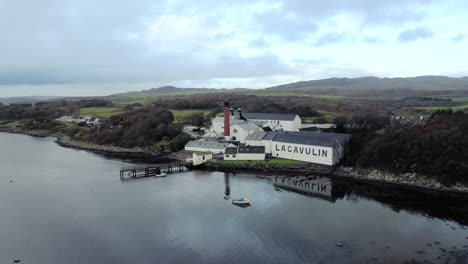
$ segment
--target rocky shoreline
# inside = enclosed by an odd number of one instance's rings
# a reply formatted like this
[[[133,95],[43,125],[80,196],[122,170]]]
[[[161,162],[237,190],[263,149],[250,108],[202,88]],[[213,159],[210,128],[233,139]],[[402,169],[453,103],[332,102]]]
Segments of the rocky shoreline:
[[[379,184],[387,184],[402,188],[416,188],[435,191],[451,192],[468,194],[468,186],[464,186],[460,184],[449,186],[444,185],[429,177],[413,173],[399,174],[399,175],[378,170],[356,168],[340,166],[341,167],[328,167],[311,164],[276,164],[245,162],[246,163],[222,163],[214,161],[210,161],[200,166],[194,168],[213,171],[236,172],[256,172],[265,173],[282,174],[294,176],[298,174],[305,175],[319,175],[337,179],[344,179],[350,181],[358,181]],[[48,133],[45,131],[18,131],[3,127],[0,127],[0,132],[23,134],[35,137],[55,137],[57,144],[63,147],[84,150],[103,155],[121,158],[138,159],[156,159],[160,160],[165,159],[169,160],[187,158],[183,155],[181,156],[177,153],[163,153],[153,148],[123,148],[110,145],[99,145],[87,142],[71,140],[68,136]]]
[[[70,139],[68,136],[58,136],[56,142],[57,144],[63,147],[90,151],[95,153],[128,158],[135,158],[162,157],[168,155],[152,148],[145,148],[147,149],[137,147],[133,148],[124,148],[111,145],[98,145],[93,143],[87,142],[83,142]]]
[[[430,191],[437,191],[458,193],[468,195],[468,186],[464,186],[460,184],[449,186],[444,185],[429,177],[422,175],[418,175],[414,173],[401,174],[399,175],[378,170],[363,169],[348,167],[324,167],[311,164],[279,164],[257,163],[248,162],[244,163],[222,163],[214,161],[210,161],[202,165],[201,169],[214,171],[235,172],[254,172],[291,175],[293,174],[310,175],[316,175],[325,176],[334,179],[365,182],[377,184],[386,184],[402,188],[413,188],[424,189]]]
[[[103,155],[124,158],[136,159],[141,158],[168,158],[170,153],[163,153],[153,148],[126,148],[118,147],[110,145],[99,145],[88,142],[76,141],[65,135],[53,133],[46,131],[25,131],[15,130],[8,128],[4,127],[0,127],[0,132],[8,133],[21,134],[30,136],[35,137],[52,137],[56,138],[55,142],[59,145],[63,147],[84,150]]]

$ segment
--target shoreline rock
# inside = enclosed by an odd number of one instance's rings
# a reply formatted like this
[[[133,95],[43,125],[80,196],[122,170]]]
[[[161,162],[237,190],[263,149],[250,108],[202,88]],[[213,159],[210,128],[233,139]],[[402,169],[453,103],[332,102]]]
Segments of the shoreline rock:
[[[458,184],[451,186],[446,186],[427,176],[410,173],[399,175],[378,170],[367,169],[347,167],[342,166],[338,167],[324,167],[311,164],[279,164],[257,163],[250,162],[242,163],[222,163],[214,161],[210,161],[195,169],[203,169],[212,171],[235,172],[255,172],[279,174],[284,174],[294,176],[298,174],[307,175],[318,175],[328,177],[334,179],[342,179],[350,181],[358,181],[370,183],[393,185],[393,186],[403,188],[413,188],[424,189],[430,191],[436,191],[468,194],[468,186]]]

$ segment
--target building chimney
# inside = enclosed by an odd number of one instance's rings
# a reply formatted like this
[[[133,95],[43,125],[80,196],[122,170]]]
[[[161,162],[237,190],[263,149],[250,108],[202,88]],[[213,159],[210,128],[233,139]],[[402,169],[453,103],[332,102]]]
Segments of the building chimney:
[[[247,118],[243,117],[242,113],[242,109],[240,108],[237,109],[238,115],[240,120],[242,120],[246,121],[246,119]]]
[[[226,139],[229,139],[230,135],[230,111],[229,102],[224,102],[224,135]]]

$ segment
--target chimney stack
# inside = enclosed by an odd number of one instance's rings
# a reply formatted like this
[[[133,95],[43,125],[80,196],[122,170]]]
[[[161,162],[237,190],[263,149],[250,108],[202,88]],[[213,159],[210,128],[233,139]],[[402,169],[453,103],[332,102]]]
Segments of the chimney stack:
[[[243,117],[242,113],[242,109],[240,108],[239,108],[237,110],[239,117],[240,120],[242,120],[246,121],[246,119],[247,118]]]
[[[229,102],[224,102],[224,133],[225,139],[229,139],[230,135],[230,111]]]

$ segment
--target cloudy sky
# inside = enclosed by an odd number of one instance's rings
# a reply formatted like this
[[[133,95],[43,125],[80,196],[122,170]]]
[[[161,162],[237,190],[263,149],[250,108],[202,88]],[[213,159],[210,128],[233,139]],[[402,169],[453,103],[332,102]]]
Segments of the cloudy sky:
[[[227,88],[240,87],[261,88],[295,81],[335,77],[358,77],[362,76],[401,77],[424,75],[445,75],[457,77],[468,75],[468,0],[329,0],[325,1],[301,0],[238,0],[234,1],[206,0],[187,1],[177,0],[99,0],[0,0],[0,96],[49,95],[103,95],[119,92],[147,89],[164,85],[175,85],[181,87],[202,87]]]

